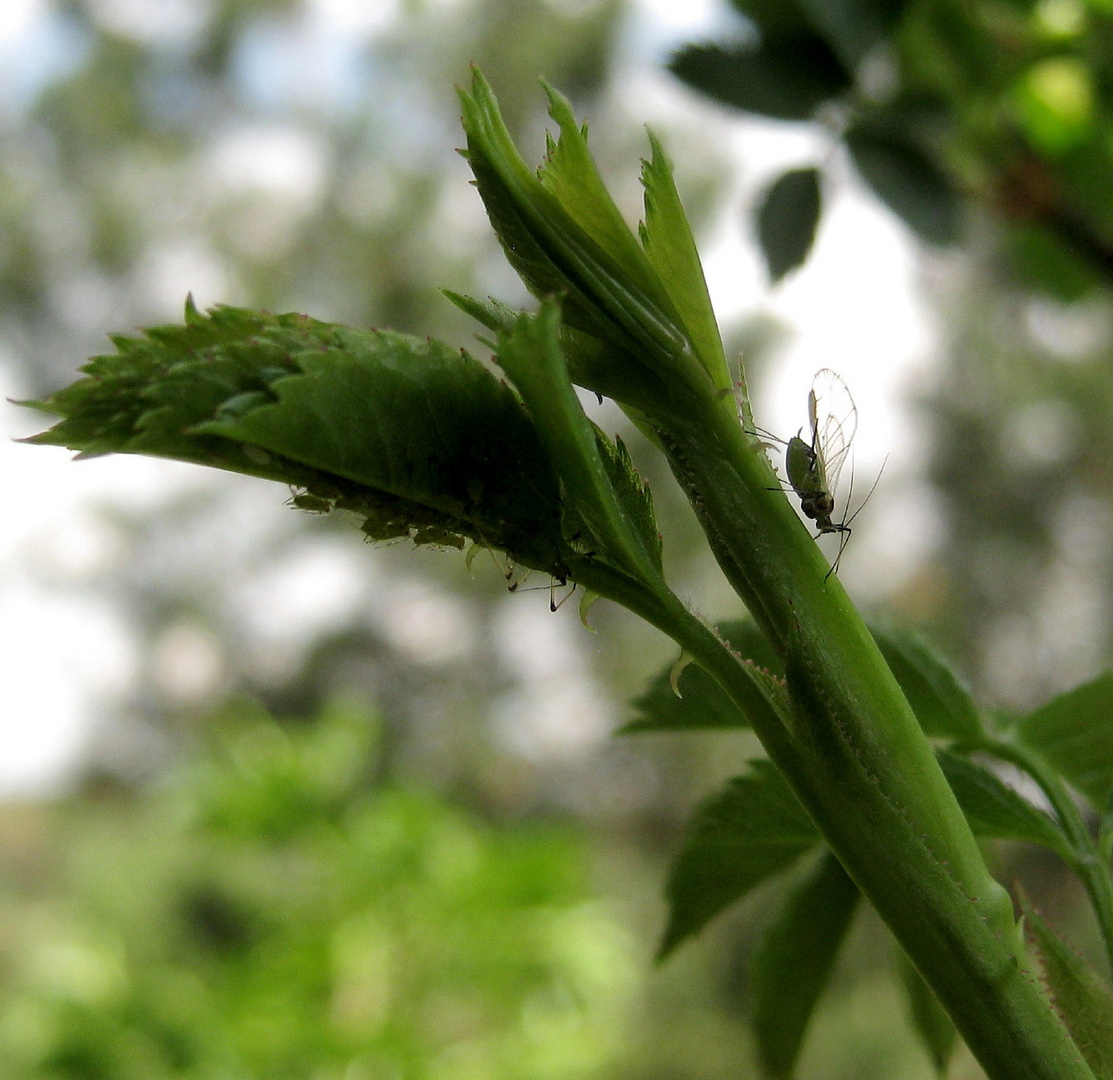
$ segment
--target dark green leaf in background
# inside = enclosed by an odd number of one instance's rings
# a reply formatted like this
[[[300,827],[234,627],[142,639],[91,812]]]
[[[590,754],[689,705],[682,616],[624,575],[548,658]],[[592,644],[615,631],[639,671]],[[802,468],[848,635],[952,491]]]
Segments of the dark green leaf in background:
[[[983,729],[978,708],[970,692],[949,664],[924,638],[910,630],[889,625],[872,624],[871,631],[885,659],[909,701],[925,733],[930,736],[958,739],[977,737]]]
[[[873,0],[800,0],[800,6],[805,10],[814,29],[822,34],[848,70],[854,70],[871,50],[884,40],[891,14]]]
[[[794,0],[731,0],[732,6],[755,24],[760,30],[763,36],[793,34],[797,34],[809,30],[809,22],[800,5]]]
[[[672,867],[666,891],[669,903],[669,919],[659,952],[663,958],[685,938],[699,931],[707,922],[771,876],[787,868],[820,840],[813,824],[775,767],[766,760],[753,760],[747,773],[735,778],[696,810],[681,851]]]
[[[941,748],[935,752],[941,767],[976,835],[1037,844],[1055,852],[1068,861],[1071,857],[1070,845],[1054,819],[1030,803],[986,767],[960,754]]]
[[[1020,720],[1016,731],[1024,741],[1033,747],[1101,812],[1113,792],[1113,672],[1106,672],[1090,682],[1062,694]]]
[[[944,246],[955,243],[960,237],[960,202],[949,178],[918,144],[906,138],[888,124],[881,126],[862,123],[851,126],[845,135],[846,143],[857,169],[879,198],[921,238],[929,243]]]
[[[853,70],[870,51],[880,43],[899,19],[908,0],[731,0],[733,7],[754,23],[764,38],[800,35],[812,32],[820,34],[839,57],[848,70]]]
[[[1103,279],[1103,266],[1088,257],[1093,252],[1083,252],[1066,240],[1061,233],[1035,221],[1005,222],[1000,239],[1000,261],[1006,274],[1026,286],[1065,303],[1077,302],[1095,289]]]
[[[774,922],[765,931],[754,954],[752,970],[753,1016],[760,1060],[767,1074],[775,1080],[786,1080],[792,1075],[811,1016],[824,989],[861,895],[834,855],[825,853],[807,875],[792,888]]]
[[[1045,984],[1060,1016],[1098,1080],[1113,1080],[1113,994],[1107,984],[1089,966],[1056,932],[1026,898],[1022,898],[1027,935],[1039,956]]]
[[[850,77],[826,43],[814,34],[764,38],[759,46],[703,44],[688,46],[675,55],[668,66],[674,74],[694,89],[727,106],[783,120],[809,120],[822,104],[845,93],[850,88]]]
[[[904,953],[900,951],[897,961],[897,970],[906,994],[913,1026],[930,1057],[938,1075],[945,1076],[955,1047],[957,1034],[953,1023],[928,986]]]
[[[821,212],[820,172],[813,167],[788,171],[781,175],[765,192],[757,209],[757,224],[758,236],[771,281],[777,283],[788,273],[803,264],[813,244]]]

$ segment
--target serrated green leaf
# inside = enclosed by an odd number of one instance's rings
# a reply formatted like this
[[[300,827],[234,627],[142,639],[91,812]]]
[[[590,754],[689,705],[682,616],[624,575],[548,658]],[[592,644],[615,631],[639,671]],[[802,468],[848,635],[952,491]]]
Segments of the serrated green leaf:
[[[656,433],[646,421],[644,415],[629,403],[629,387],[623,377],[622,360],[616,362],[615,351],[602,340],[571,327],[563,318],[559,333],[561,351],[567,360],[570,375],[574,383],[602,396],[613,398],[639,430],[654,444],[658,443]],[[448,299],[489,329],[499,332],[510,332],[523,312],[492,298],[482,301],[445,290]],[[643,385],[648,388],[650,400],[657,400],[668,392],[666,381],[648,372],[644,374]]]
[[[292,315],[272,315],[219,307],[205,317],[187,311],[187,325],[155,328],[139,339],[116,338],[117,355],[97,357],[85,367],[86,376],[40,405],[64,419],[31,441],[65,445],[87,454],[113,452],[154,454],[262,476],[301,487],[314,497],[363,514],[367,535],[380,539],[411,534],[419,541],[454,543],[461,536],[508,551],[519,562],[560,576],[567,551],[560,530],[560,488],[530,419],[513,392],[470,356],[440,343],[391,333],[357,331]]]
[[[821,211],[820,173],[814,167],[785,172],[766,190],[757,208],[757,222],[758,236],[770,278],[774,282],[780,281],[786,274],[802,265],[813,245]]]
[[[1021,897],[1026,933],[1040,960],[1046,986],[1060,1016],[1097,1080],[1113,1080],[1113,994],[1109,987],[1053,929],[1026,898]]]
[[[641,241],[647,256],[674,305],[702,363],[717,388],[729,389],[731,385],[730,373],[702,267],[689,224],[674,183],[672,166],[658,140],[650,133],[651,159],[643,164],[641,180],[645,190],[645,218],[640,230]]]
[[[581,227],[609,254],[652,303],[655,310],[682,334],[684,344],[691,347],[716,388],[729,388],[731,383],[723,347],[691,231],[672,178],[671,167],[657,139],[650,133],[651,161],[643,164],[642,179],[645,190],[645,221],[639,230],[640,245],[611,197],[588,150],[586,125],[578,127],[567,99],[547,86],[551,115],[561,128],[558,140],[549,140],[546,157],[538,174],[540,180]]]
[[[879,198],[919,236],[929,243],[942,246],[954,244],[959,239],[961,230],[961,203],[951,181],[923,147],[889,126],[874,126],[865,121],[851,126],[843,136],[857,169]]]
[[[900,952],[897,961],[897,968],[906,996],[914,1029],[931,1058],[933,1066],[940,1077],[945,1076],[957,1041],[957,1034],[954,1024],[931,990],[904,953]]]
[[[691,822],[682,849],[673,865],[666,891],[669,904],[669,919],[659,952],[663,958],[683,940],[703,928],[711,919],[774,874],[786,869],[819,841],[818,833],[792,791],[772,764],[762,759],[749,762],[749,772],[728,782],[725,788],[699,806]]]
[[[764,37],[759,46],[704,44],[688,46],[675,55],[669,63],[670,71],[694,89],[727,106],[784,120],[809,120],[820,106],[850,90],[851,78],[828,45],[818,36],[809,34]]]
[[[150,328],[142,337],[113,336],[116,353],[94,357],[81,369],[86,375],[42,402],[27,404],[63,418],[49,430],[27,440],[32,443],[67,446],[84,458],[112,452],[139,453],[176,458],[296,483],[300,468],[296,461],[267,460],[267,455],[245,455],[241,446],[198,434],[197,425],[216,416],[224,406],[244,407],[250,397],[259,402],[274,399],[273,382],[298,370],[295,357],[309,342],[325,344],[332,335],[332,327],[300,315],[273,315],[220,306],[203,318],[188,303],[186,325]]]
[[[539,298],[562,295],[566,321],[589,334],[607,340],[626,353],[637,345],[590,292],[591,280],[585,280],[581,263],[610,263],[606,255],[532,173],[513,144],[489,87],[476,71],[471,94],[462,94],[464,128],[468,144],[466,155],[489,217],[508,260],[533,294]],[[617,276],[620,269],[612,265],[594,269],[606,276]]]
[[[521,315],[510,332],[499,335],[497,361],[518,390],[532,416],[548,454],[561,478],[563,511],[573,524],[563,526],[570,542],[646,584],[659,581],[661,573],[661,544],[647,489],[637,476],[628,457],[614,445],[589,421],[573,389],[559,342],[560,310],[555,302],[545,301],[537,316]]]
[[[588,149],[586,125],[578,126],[567,98],[546,85],[550,115],[558,124],[561,133],[556,140],[548,138],[546,155],[538,172],[540,182],[586,233],[604,250],[627,277],[634,282],[664,313],[671,314],[671,304],[666,287],[647,259],[635,236],[611,197]]]
[[[907,629],[881,624],[871,624],[871,632],[927,736],[957,739],[976,738],[983,730],[980,712],[969,690],[946,660],[921,636]]]
[[[1018,721],[1016,729],[1020,738],[1034,748],[1078,790],[1090,800],[1095,809],[1102,812],[1113,793],[1113,725],[1109,722],[1113,713],[1113,672],[1106,672],[1092,681],[1059,696]]]
[[[194,428],[200,432],[242,440],[376,490],[463,517],[473,513],[492,522],[504,517],[551,531],[554,479],[530,422],[511,392],[470,356],[439,342],[384,331],[357,331],[337,327],[328,343],[318,343],[296,355],[297,372],[272,383],[273,401],[249,411],[223,412]],[[548,501],[548,511],[537,512]]]
[[[1015,840],[1039,845],[1052,851],[1069,861],[1072,854],[1070,844],[1053,818],[1030,803],[996,776],[990,769],[964,756],[940,747],[935,753],[942,769],[975,834],[986,837]]]
[[[518,319],[524,312],[492,297],[481,300],[446,289],[442,293],[457,307],[489,329],[494,331],[510,332]],[[483,339],[492,349],[496,347],[493,343]]]
[[[662,572],[662,539],[658,527],[649,484],[637,472],[625,443],[617,435],[613,443],[597,426],[594,430],[596,446],[616,500],[633,535],[638,538],[639,546],[658,572]]]
[[[861,894],[835,857],[827,852],[800,882],[794,884],[773,923],[767,928],[758,943],[752,962],[752,1013],[760,1061],[767,1075],[777,1080],[791,1078],[811,1016],[825,988],[839,950],[849,928]]]
[[[485,205],[508,259],[537,298],[561,295],[566,324],[611,346],[610,364],[618,369],[607,382],[619,401],[647,412],[654,406],[666,410],[676,405],[676,390],[685,383],[703,388],[707,377],[667,293],[630,230],[621,221],[591,161],[583,135],[562,98],[550,91],[551,112],[562,129],[558,142],[549,141],[549,155],[538,177],[528,169],[512,142],[489,86],[476,70],[470,93],[461,93],[468,159]],[[660,394],[662,378],[673,393]]]
[[[711,676],[695,663],[687,665],[680,674],[676,685],[681,697],[673,689],[671,664],[662,669],[632,703],[636,711],[635,719],[619,730],[623,734],[748,727],[748,721],[745,715]],[[783,684],[777,675],[778,661],[765,637],[751,620],[738,620],[719,624],[716,629],[732,651],[747,662],[757,679],[766,680],[783,694]]]

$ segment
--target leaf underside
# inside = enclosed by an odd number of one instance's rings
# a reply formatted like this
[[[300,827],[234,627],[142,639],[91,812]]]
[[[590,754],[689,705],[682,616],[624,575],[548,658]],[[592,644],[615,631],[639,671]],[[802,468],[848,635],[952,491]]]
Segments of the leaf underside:
[[[862,895],[834,856],[826,851],[806,876],[791,889],[772,925],[765,930],[754,955],[752,969],[754,1023],[761,1063],[767,1075],[775,1080],[790,1079],[811,1017],[830,976],[837,955]]]
[[[937,1074],[944,1078],[957,1041],[957,1033],[953,1023],[927,984],[902,951],[898,958],[898,973],[904,988],[914,1029],[929,1055]]]
[[[666,891],[670,907],[667,927],[659,950],[663,958],[683,940],[699,931],[715,916],[770,877],[786,869],[820,841],[816,829],[776,768],[766,760],[753,760],[747,773],[734,779],[697,809],[681,851],[673,865]]]

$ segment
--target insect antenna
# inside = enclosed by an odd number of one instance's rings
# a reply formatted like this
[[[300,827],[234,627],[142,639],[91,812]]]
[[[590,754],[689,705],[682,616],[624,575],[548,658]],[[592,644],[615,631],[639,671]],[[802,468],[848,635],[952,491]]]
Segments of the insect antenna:
[[[889,457],[887,454],[869,491],[859,507],[855,511],[852,515],[843,522],[843,526],[848,528],[866,506],[876,489],[880,480]],[[853,472],[851,478],[851,487],[853,482]],[[850,500],[848,495],[848,506]]]
[[[761,447],[767,451],[771,450],[775,444],[781,446],[787,446],[789,442],[760,427],[755,424],[752,429],[744,428],[745,433],[758,439]],[[792,485],[786,480],[781,480],[778,475],[778,485],[764,489],[770,491],[793,491]],[[770,464],[776,474],[776,467]]]

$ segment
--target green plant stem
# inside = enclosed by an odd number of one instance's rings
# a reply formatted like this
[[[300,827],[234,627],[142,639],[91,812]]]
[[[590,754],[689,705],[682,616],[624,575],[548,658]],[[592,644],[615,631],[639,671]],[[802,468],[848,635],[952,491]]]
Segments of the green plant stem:
[[[572,568],[575,579],[594,591],[619,603],[670,637],[725,687],[773,759],[789,762],[795,752],[785,724],[785,718],[745,667],[745,662],[733,654],[717,633],[689,610],[675,594],[665,588],[652,591],[595,561],[586,560]]]
[[[912,712],[864,624],[784,495],[769,489],[772,474],[762,452],[727,410],[704,408],[701,423],[659,431],[660,439],[726,574],[784,658],[791,709],[776,741],[765,746],[847,871],[876,908],[948,1012],[992,1080],[1092,1078],[1092,1074],[1032,975],[1007,893],[989,874],[970,829]],[[697,642],[681,642],[735,696],[737,680]]]
[[[1042,757],[1027,747],[1005,739],[992,739],[976,747],[1016,766],[1031,777],[1045,794],[1061,824],[1073,851],[1071,867],[1084,884],[1096,917],[1103,940],[1110,969],[1113,973],[1113,884],[1108,865],[1101,855],[1098,844],[1088,828],[1076,803],[1060,776],[1045,763]]]

